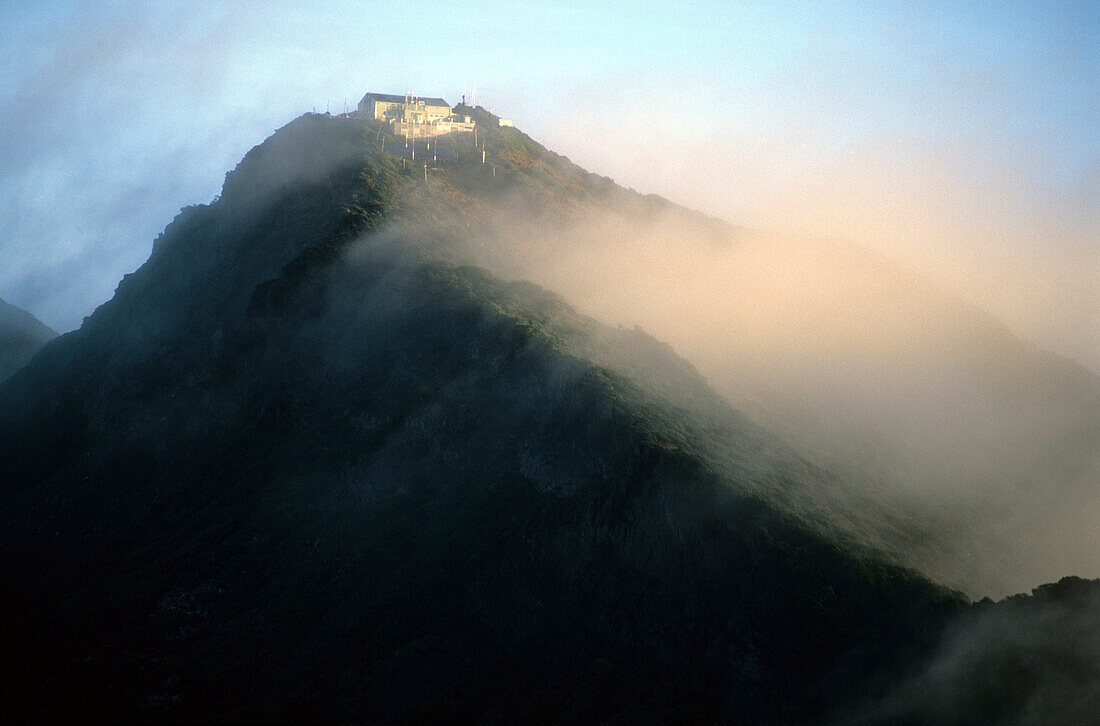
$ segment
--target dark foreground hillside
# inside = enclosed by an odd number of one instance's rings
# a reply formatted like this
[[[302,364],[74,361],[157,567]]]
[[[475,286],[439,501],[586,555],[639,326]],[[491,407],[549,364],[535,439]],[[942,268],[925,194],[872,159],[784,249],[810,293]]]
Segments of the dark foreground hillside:
[[[0,390],[0,528],[5,717],[46,721],[591,722],[818,722],[882,700],[934,655],[941,636],[967,608],[960,596],[874,556],[873,542],[853,542],[836,527],[813,521],[800,496],[816,502],[831,480],[722,403],[688,364],[641,331],[604,328],[541,289],[442,261],[446,223],[425,218],[424,196],[448,194],[369,142],[376,129],[356,120],[309,116],[290,124],[244,158],[213,205],[186,209],[157,240],[152,255],[80,329],[51,345]]]

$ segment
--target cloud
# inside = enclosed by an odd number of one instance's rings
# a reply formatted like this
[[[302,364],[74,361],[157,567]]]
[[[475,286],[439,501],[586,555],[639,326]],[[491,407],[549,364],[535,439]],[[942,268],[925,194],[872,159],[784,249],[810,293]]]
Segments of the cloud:
[[[251,146],[301,112],[353,104],[366,87],[456,94],[478,82],[483,100],[555,149],[598,172],[742,224],[855,240],[885,252],[1006,318],[1016,330],[1090,365],[1100,367],[1100,340],[1085,311],[1097,309],[1097,137],[1100,73],[1089,52],[1098,31],[1086,8],[930,11],[848,6],[741,7],[654,4],[642,15],[618,7],[540,4],[522,12],[495,12],[486,4],[454,9],[434,3],[321,4],[308,8],[282,3],[204,4],[86,4],[9,14],[14,32],[0,47],[10,67],[0,87],[2,190],[12,204],[0,211],[0,292],[62,329],[71,327],[113,288],[114,281],[142,260],[153,237],[180,207],[212,198],[224,174]],[[386,47],[411,24],[436,41],[421,47]]]
[[[207,201],[217,194],[223,175],[241,156],[279,123],[282,104],[263,105],[254,95],[270,89],[270,78],[243,94],[231,72],[245,48],[241,39],[252,18],[250,10],[197,5],[187,12],[131,3],[113,6],[79,6],[21,37],[11,81],[0,101],[0,123],[6,131],[0,139],[0,193],[12,202],[0,209],[0,291],[62,331],[76,326],[94,305],[107,299],[120,277],[143,262],[156,235],[182,206]]]
[[[1095,143],[1080,146],[1070,162],[1058,154],[1062,136],[1081,139],[1074,113],[1096,118],[1088,83],[1100,80],[1094,69],[1077,69],[1075,56],[1049,67],[1026,85],[1004,75],[1004,66],[994,62],[964,68],[963,59],[877,48],[841,51],[828,44],[810,49],[761,80],[735,78],[716,94],[713,79],[679,79],[671,72],[651,87],[639,87],[622,74],[608,74],[575,88],[565,104],[569,112],[540,124],[552,148],[566,149],[577,163],[645,191],[651,191],[749,227],[856,242],[887,255],[1005,320],[1015,332],[1100,371],[1100,282],[1100,152]],[[1032,107],[1046,95],[1035,89],[1050,80],[1057,86],[1068,85],[1057,73],[1075,71],[1075,91],[1045,119]]]

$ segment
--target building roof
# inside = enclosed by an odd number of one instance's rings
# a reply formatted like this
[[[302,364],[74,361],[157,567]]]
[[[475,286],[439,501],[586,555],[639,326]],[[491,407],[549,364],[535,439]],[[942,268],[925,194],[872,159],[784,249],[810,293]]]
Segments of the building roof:
[[[422,102],[427,106],[445,107],[450,108],[450,106],[443,98],[398,95],[393,94],[371,93],[367,93],[361,101],[361,104],[369,100],[381,101],[395,103],[404,103],[410,98],[418,102]]]

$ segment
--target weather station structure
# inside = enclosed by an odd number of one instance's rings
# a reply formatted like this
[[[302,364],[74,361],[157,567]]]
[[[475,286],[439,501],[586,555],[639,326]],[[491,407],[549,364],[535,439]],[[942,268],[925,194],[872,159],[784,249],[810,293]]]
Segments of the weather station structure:
[[[419,97],[411,94],[399,95],[368,92],[358,104],[359,114],[388,124],[393,134],[410,138],[430,137],[457,131],[471,131],[476,127],[470,116],[456,115],[450,105],[443,98]]]

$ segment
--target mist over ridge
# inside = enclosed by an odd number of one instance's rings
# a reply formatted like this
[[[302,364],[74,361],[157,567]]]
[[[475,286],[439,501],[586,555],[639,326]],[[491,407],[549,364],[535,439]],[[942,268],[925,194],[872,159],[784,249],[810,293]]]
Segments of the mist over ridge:
[[[52,338],[56,337],[57,333],[42,323],[31,314],[0,299],[0,382],[7,378],[28,362],[35,353]]]
[[[835,240],[866,247],[925,277],[963,301],[989,311],[1018,335],[1100,372],[1100,244],[1100,161],[1096,133],[1086,133],[1069,163],[1043,147],[1068,131],[1066,119],[1045,115],[1043,103],[1029,99],[1024,88],[1036,78],[1006,73],[990,60],[952,57],[953,50],[904,40],[890,50],[874,44],[851,57],[838,38],[825,35],[763,79],[731,80],[717,94],[705,84],[670,78],[666,83],[639,87],[628,77],[608,75],[573,91],[567,98],[568,114],[547,119],[532,107],[527,128],[589,169],[609,174],[625,185],[656,193],[740,225],[778,236]],[[1074,40],[1097,31],[1094,23],[1062,29],[1041,39],[1065,50],[1043,55],[1044,66],[1031,70],[1036,76],[1059,69],[1044,87],[1049,94],[1074,78],[1087,78],[1094,89],[1097,70]],[[890,133],[869,133],[883,109],[883,92],[906,100],[906,119]],[[1075,119],[1095,119],[1094,91],[1066,95],[1077,107]],[[651,123],[646,109],[666,106],[680,110],[671,124]],[[888,76],[873,64],[894,61],[902,57],[904,72]],[[723,106],[722,123],[707,113],[713,103]],[[602,112],[606,104],[629,110],[620,117]],[[951,83],[946,92],[934,86],[943,73]],[[1019,138],[1025,120],[1034,126],[1034,134]],[[921,80],[907,78],[921,68]]]
[[[2,573],[4,673],[15,685],[11,712],[38,720],[193,720],[212,713],[244,714],[250,720],[467,720],[492,711],[520,720],[713,719],[731,711],[759,719],[811,718],[888,686],[966,600],[860,543],[804,518],[837,483],[723,403],[687,361],[641,331],[603,326],[544,289],[456,263],[482,235],[470,201],[497,208],[497,193],[520,187],[547,219],[561,219],[578,200],[606,198],[661,208],[545,153],[514,129],[499,132],[515,154],[495,172],[474,160],[472,138],[459,138],[463,160],[433,179],[377,146],[377,129],[361,120],[307,114],[252,150],[229,175],[217,202],[184,209],[154,243],[153,253],[81,327],[53,342],[0,391],[0,476],[9,483],[0,530],[11,565]],[[778,697],[771,683],[796,684]]]
[[[704,14],[657,2],[644,14],[624,13],[618,5],[535,4],[505,12],[483,1],[463,11],[429,2],[381,3],[370,13],[336,0],[312,8],[282,2],[234,7],[208,2],[180,6],[13,5],[3,10],[8,33],[0,44],[9,69],[0,83],[0,114],[8,133],[0,143],[5,193],[12,202],[0,214],[9,234],[0,240],[0,294],[62,332],[75,328],[148,253],[148,241],[179,208],[213,198],[222,174],[260,138],[305,110],[338,112],[370,88],[443,95],[452,103],[479,88],[479,100],[586,168],[744,226],[852,241],[877,250],[1005,321],[1013,332],[1098,371],[1100,357],[1098,226],[1098,73],[1094,55],[1100,24],[1090,3],[868,7],[858,3],[713,6]],[[364,55],[361,39],[401,32],[412,15],[435,40],[430,47]],[[53,214],[56,199],[65,199],[66,214]]]
[[[54,723],[736,723],[838,726],[1081,726],[1100,713],[1100,60],[1100,13],[1094,0],[1048,3],[684,2],[355,0],[155,3],[49,0],[0,4],[0,640],[0,709],[11,721]],[[371,91],[436,101],[478,128],[408,143],[409,116],[354,112]]]
[[[995,319],[879,255],[852,244],[738,228],[591,175],[521,134],[523,146],[491,134],[486,142],[492,163],[518,169],[542,181],[517,184],[508,176],[481,190],[472,178],[442,176],[458,196],[442,203],[462,223],[458,226],[434,207],[424,219],[438,218],[442,253],[513,278],[536,280],[607,323],[642,327],[686,356],[728,400],[820,461],[927,528],[927,549],[910,547],[909,561],[977,595],[1012,593],[1070,572],[1095,573],[1100,564],[1091,536],[1097,507],[1095,483],[1100,475],[1100,380],[1089,371],[1014,336]]]
[[[976,653],[1024,684],[1003,709],[1009,719],[1062,692],[1081,695],[1064,713],[1088,712],[1088,681],[1100,654],[1046,631],[999,650],[1016,617],[1057,617],[1089,630],[1073,603],[1092,601],[1096,584],[1067,577],[1040,597],[977,607],[933,580],[955,581],[979,592],[1014,586],[997,558],[1021,563],[997,538],[906,501],[898,461],[925,475],[931,447],[947,467],[983,464],[980,454],[1014,452],[1016,465],[1078,467],[1089,453],[1091,375],[1021,343],[992,322],[860,249],[776,242],[590,174],[479,108],[470,110],[482,124],[478,149],[469,134],[438,140],[451,163],[417,168],[397,138],[365,119],[307,113],[246,154],[212,204],[185,208],[155,241],[151,256],[81,328],[48,345],[0,394],[0,473],[12,483],[1,530],[9,553],[3,636],[21,711],[41,717],[87,707],[121,718],[239,712],[258,718],[458,719],[487,714],[578,720],[659,718],[823,721],[830,716],[907,713],[926,665],[943,693],[1005,697],[1004,683],[964,668],[944,684],[937,665]],[[1012,407],[996,395],[1015,378],[1039,384],[1028,394],[1050,405],[1058,435],[1020,452],[1018,431],[988,430],[958,409]],[[976,373],[995,383],[949,405],[927,393],[967,391],[948,375],[961,349]],[[976,453],[925,427],[931,414],[990,442]],[[636,326],[638,319],[697,356],[695,365]],[[1064,502],[1073,491],[1066,478],[1054,475],[1040,497]],[[527,278],[561,291],[618,326],[602,324]],[[1040,552],[1033,576],[1057,566],[1050,552]],[[67,592],[79,595],[77,611],[55,611]],[[240,679],[241,656],[265,665]],[[699,371],[722,386],[739,411],[715,393]],[[1072,667],[1047,673],[1065,649]],[[957,569],[942,566],[974,543]],[[982,509],[961,518],[969,526],[983,522]],[[852,433],[882,440],[853,447]],[[808,368],[825,374],[795,386]],[[975,467],[975,484],[997,485]],[[871,373],[875,387],[852,384]],[[931,501],[959,495],[945,487]]]

